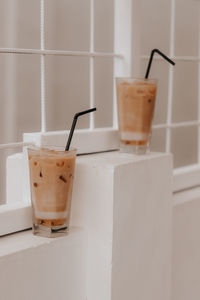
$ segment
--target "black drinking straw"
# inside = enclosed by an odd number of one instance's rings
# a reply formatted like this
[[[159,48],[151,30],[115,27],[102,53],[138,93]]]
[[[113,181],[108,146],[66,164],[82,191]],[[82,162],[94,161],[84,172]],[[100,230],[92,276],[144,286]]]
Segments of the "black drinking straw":
[[[70,146],[73,135],[77,121],[78,117],[85,114],[90,113],[97,110],[95,109],[97,108],[94,108],[80,112],[76,113],[74,116],[74,117],[70,131],[67,143],[65,149],[65,151],[68,151]]]
[[[153,49],[151,52],[151,54],[148,65],[146,72],[145,78],[147,79],[148,78],[151,66],[154,54],[155,53],[157,53],[161,56],[167,61],[173,65],[175,65],[175,63],[169,58],[158,49]]]

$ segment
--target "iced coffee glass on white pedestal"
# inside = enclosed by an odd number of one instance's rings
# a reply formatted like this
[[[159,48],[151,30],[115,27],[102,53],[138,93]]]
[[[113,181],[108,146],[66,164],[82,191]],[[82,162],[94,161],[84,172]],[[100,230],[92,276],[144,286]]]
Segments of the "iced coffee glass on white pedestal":
[[[30,177],[31,197],[33,212],[33,233],[37,235],[52,237],[62,235],[67,233],[69,229],[69,224],[71,201],[74,174],[75,168],[76,150],[65,151],[54,147],[46,148],[32,147],[28,149]]]
[[[157,80],[153,79],[146,79],[124,78],[116,78],[117,93],[118,113],[119,128],[120,134],[120,152],[130,152],[138,154],[144,154],[149,148],[151,132],[151,129],[154,111],[156,94],[157,88]]]

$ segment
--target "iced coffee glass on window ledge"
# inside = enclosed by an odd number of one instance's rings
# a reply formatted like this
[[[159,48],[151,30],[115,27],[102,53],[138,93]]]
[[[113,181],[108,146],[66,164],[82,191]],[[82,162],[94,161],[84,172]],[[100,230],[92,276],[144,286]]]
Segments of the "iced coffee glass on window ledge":
[[[33,234],[49,237],[55,237],[63,235],[67,233],[69,229],[69,225],[71,201],[73,184],[74,173],[75,169],[76,151],[75,149],[65,151],[61,148],[55,147],[44,148],[36,147],[30,147],[28,150],[30,176],[30,180],[33,221]]]
[[[33,234],[49,237],[55,237],[64,235],[68,232],[69,227],[72,192],[75,168],[75,164],[77,149],[71,149],[70,146],[77,121],[79,117],[87,114],[96,111],[96,107],[81,112],[77,112],[74,116],[65,148],[53,147],[44,148],[40,147],[29,147],[28,150],[29,168],[30,174],[30,184],[33,220]]]
[[[149,149],[151,132],[152,123],[154,112],[155,103],[157,87],[157,80],[153,79],[121,78],[116,79],[117,92],[118,114],[119,127],[120,135],[120,152],[130,152],[138,154],[144,154]]]

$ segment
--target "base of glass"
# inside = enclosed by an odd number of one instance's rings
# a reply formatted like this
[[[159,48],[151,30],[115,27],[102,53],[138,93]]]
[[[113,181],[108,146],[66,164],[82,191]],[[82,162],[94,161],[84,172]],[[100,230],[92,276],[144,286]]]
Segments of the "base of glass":
[[[149,152],[149,146],[147,145],[126,145],[121,142],[120,145],[120,152],[125,153],[133,153],[138,155],[147,154],[145,153]]]
[[[33,228],[32,228],[34,236],[35,235],[44,237],[53,238],[54,238],[67,235],[68,234],[69,228],[68,226],[64,224],[61,226],[59,226],[49,227],[36,224],[33,224]]]

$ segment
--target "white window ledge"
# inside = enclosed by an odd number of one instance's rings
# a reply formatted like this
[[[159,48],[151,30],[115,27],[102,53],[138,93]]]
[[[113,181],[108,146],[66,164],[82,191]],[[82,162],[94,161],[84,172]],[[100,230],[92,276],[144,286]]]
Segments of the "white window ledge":
[[[0,260],[2,259],[6,259],[7,256],[15,255],[15,254],[28,250],[34,249],[38,247],[42,247],[48,245],[55,244],[62,240],[66,240],[67,243],[73,243],[73,240],[77,238],[81,234],[82,230],[79,228],[72,227],[67,235],[63,237],[55,238],[47,238],[33,235],[32,231],[31,229],[13,234],[7,235],[0,238]]]
[[[33,236],[31,231],[21,232],[7,236],[1,237],[0,242],[1,245],[0,250],[0,298],[8,300],[19,299],[23,300],[46,299],[57,299],[62,300],[66,299],[81,300],[86,300],[86,255],[85,248],[86,239],[82,230],[73,228],[67,236],[54,239],[45,238]]]

